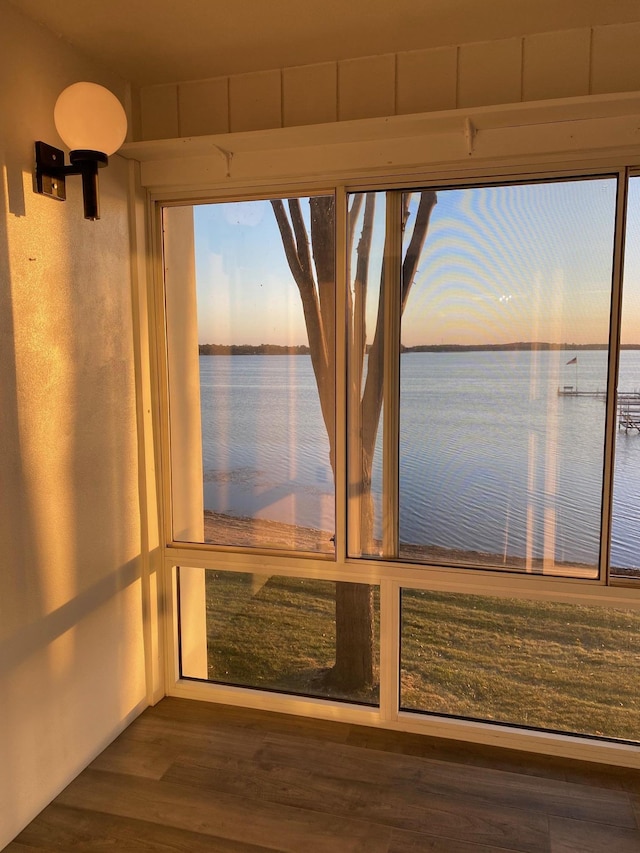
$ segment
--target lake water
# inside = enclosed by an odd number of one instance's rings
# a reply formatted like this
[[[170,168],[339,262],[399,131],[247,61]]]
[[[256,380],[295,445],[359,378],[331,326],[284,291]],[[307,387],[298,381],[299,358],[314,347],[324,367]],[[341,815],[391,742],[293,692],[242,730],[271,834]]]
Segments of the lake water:
[[[400,540],[406,544],[481,551],[502,556],[544,558],[596,566],[598,559],[605,406],[601,398],[558,396],[557,387],[578,385],[580,391],[603,391],[606,386],[606,352],[580,350],[577,366],[566,364],[576,352],[535,352],[405,353],[401,358],[400,467]],[[333,531],[334,504],[328,444],[309,356],[200,356],[205,509],[232,515],[262,518]],[[612,566],[640,567],[640,434],[617,432]],[[628,392],[640,390],[640,351],[624,351],[621,355],[619,390]],[[381,493],[379,454],[374,476],[374,493]]]

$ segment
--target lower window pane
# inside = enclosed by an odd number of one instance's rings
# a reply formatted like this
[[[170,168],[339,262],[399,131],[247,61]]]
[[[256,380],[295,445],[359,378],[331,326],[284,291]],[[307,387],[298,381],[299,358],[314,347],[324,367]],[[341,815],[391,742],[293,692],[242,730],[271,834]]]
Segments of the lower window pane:
[[[401,708],[542,729],[636,741],[640,739],[640,699],[636,690],[640,668],[640,616],[638,612],[595,607],[456,594],[402,590]]]
[[[338,699],[365,704],[378,704],[378,628],[379,599],[377,587],[310,579],[208,570],[203,570],[206,605],[206,628],[202,629],[207,646],[207,679],[213,682],[309,696]],[[348,633],[336,632],[336,605],[344,607],[348,610]],[[202,677],[183,650],[181,665],[183,677]],[[363,642],[372,658],[368,676],[361,670],[362,648],[358,642]],[[182,625],[190,616],[181,605]]]

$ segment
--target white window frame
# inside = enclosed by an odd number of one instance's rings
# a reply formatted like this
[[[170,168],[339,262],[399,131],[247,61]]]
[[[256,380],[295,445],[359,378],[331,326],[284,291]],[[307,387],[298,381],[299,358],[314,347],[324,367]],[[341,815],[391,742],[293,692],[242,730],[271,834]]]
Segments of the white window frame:
[[[421,589],[640,610],[640,588],[606,578],[595,581],[347,558],[346,553],[346,483],[336,482],[337,546],[335,560],[294,553],[290,555],[171,542],[168,433],[168,407],[162,279],[160,210],[165,205],[336,192],[337,258],[345,258],[346,193],[367,189],[406,189],[416,186],[600,175],[635,174],[633,166],[640,163],[640,143],[636,129],[640,120],[640,93],[622,95],[571,99],[543,104],[526,104],[322,126],[126,145],[123,155],[141,162],[141,183],[147,189],[151,228],[149,241],[154,261],[149,283],[148,312],[140,317],[140,333],[154,342],[146,369],[151,377],[155,466],[158,472],[160,525],[165,534],[160,581],[165,694],[369,725],[640,768],[640,746],[489,723],[422,715],[399,710],[400,589]],[[380,706],[375,708],[180,679],[176,609],[176,566],[379,584],[381,637]],[[336,378],[338,470],[346,470],[346,372],[338,370]],[[619,193],[615,243],[613,301],[619,306],[624,238],[624,193]],[[610,516],[614,429],[608,427],[605,452],[605,518]],[[612,346],[607,419],[614,424],[617,346]],[[343,317],[336,317],[336,364],[346,364],[347,350]],[[347,285],[345,264],[338,264],[336,307],[343,306]],[[619,310],[614,310],[611,342],[619,338]]]

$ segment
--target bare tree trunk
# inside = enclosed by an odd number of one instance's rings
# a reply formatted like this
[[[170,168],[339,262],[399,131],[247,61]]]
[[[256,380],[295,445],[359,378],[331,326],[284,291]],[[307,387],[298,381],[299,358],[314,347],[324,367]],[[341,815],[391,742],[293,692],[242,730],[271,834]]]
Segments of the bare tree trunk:
[[[288,200],[290,221],[281,200],[271,201],[287,259],[301,296],[313,367],[323,416],[329,440],[331,468],[336,481],[335,430],[335,298],[334,201],[332,196],[319,196],[311,199],[311,248],[298,199]],[[383,269],[375,332],[368,356],[366,352],[366,331],[363,318],[360,339],[353,344],[358,347],[356,370],[351,378],[361,399],[361,449],[360,520],[363,554],[373,554],[374,512],[371,485],[374,452],[382,405],[384,355],[384,273]],[[366,584],[336,582],[336,661],[328,679],[339,690],[352,691],[372,686],[374,679],[374,632],[373,587]],[[375,193],[366,193],[363,224],[358,246],[354,296],[348,296],[349,325],[353,333],[353,320],[357,313],[365,311],[375,203]],[[412,236],[403,262],[401,306],[404,310],[417,268],[437,194],[425,190],[421,193]],[[350,255],[363,196],[356,197],[349,215],[347,242]],[[362,389],[364,357],[368,359],[366,380]],[[406,197],[403,227],[407,220],[409,203]]]
[[[337,582],[336,587],[336,659],[334,668],[330,676],[331,683],[340,689],[352,691],[368,687],[373,684],[374,676],[373,588],[369,585],[343,582]]]

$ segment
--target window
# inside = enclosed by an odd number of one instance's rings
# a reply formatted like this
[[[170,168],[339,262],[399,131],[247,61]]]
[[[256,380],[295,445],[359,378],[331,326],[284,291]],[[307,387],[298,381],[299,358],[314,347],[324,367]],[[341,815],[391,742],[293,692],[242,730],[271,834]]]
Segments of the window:
[[[166,208],[164,214],[165,275],[169,313],[168,356],[171,419],[172,505],[173,537],[176,541],[329,553],[334,551],[335,511],[332,460],[334,437],[334,253],[333,196],[289,200],[289,216],[281,200],[266,200]],[[312,230],[317,235],[312,258],[304,239]]]
[[[378,704],[378,680],[361,687],[353,687],[339,678],[334,678],[337,652],[335,610],[337,584],[331,581],[285,576],[272,576],[255,573],[210,570],[205,573],[206,595],[207,679],[221,684],[239,686],[374,705]],[[373,665],[376,674],[379,666],[378,615],[378,594],[374,598],[375,623],[372,641]],[[201,677],[202,673],[193,667],[186,656],[180,663],[183,677]]]
[[[536,728],[636,741],[640,727],[640,704],[635,686],[640,659],[640,613],[626,610],[559,603],[420,591],[405,589],[402,593],[401,708]]]
[[[617,182],[613,178],[415,191],[350,197],[355,235],[351,257],[350,302],[356,306],[351,341],[352,388],[358,388],[352,408],[352,452],[358,459],[358,481],[350,487],[360,503],[351,513],[351,523],[358,531],[353,555],[597,578],[600,553],[609,327]],[[399,415],[385,420],[382,400]]]
[[[329,555],[335,554],[335,301],[334,196],[325,195],[305,198],[279,199],[165,208],[163,217],[170,422],[172,537],[177,542]],[[183,676],[367,703],[377,702],[376,602],[372,586],[339,582],[296,588],[294,581],[267,576],[255,586],[232,576],[184,565],[179,571],[180,665]],[[265,627],[244,633],[245,643],[233,656],[247,666],[231,665],[228,650],[220,650],[218,627],[222,620],[227,640],[238,625],[252,619]],[[282,646],[291,672],[259,671],[260,650]],[[281,616],[298,610],[293,626],[309,632],[309,644],[298,654],[287,640]],[[324,609],[328,586],[332,591],[333,613],[331,627],[310,618]],[[326,665],[327,648],[334,648],[331,666]]]
[[[406,186],[168,205],[162,211],[166,324],[168,560],[175,573],[179,676],[236,697],[249,688],[313,704],[336,699],[381,722],[441,716],[613,740],[638,742],[638,709],[632,686],[640,665],[638,601],[633,579],[640,575],[639,494],[640,449],[640,179],[617,173]],[[624,190],[628,189],[625,241],[621,237]]]

